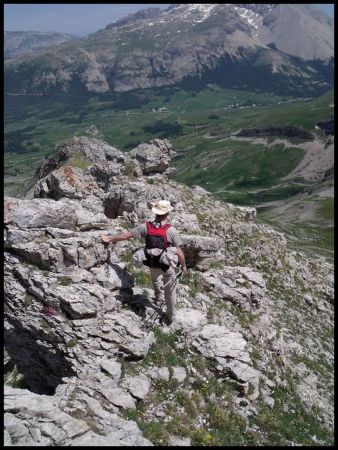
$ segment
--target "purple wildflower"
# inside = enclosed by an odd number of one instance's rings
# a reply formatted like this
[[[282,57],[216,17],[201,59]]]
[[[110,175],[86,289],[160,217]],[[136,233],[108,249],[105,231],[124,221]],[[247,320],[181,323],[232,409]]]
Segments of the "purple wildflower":
[[[55,315],[56,313],[55,309],[51,306],[46,306],[48,307],[43,307],[41,311],[44,314],[50,317],[51,316]]]

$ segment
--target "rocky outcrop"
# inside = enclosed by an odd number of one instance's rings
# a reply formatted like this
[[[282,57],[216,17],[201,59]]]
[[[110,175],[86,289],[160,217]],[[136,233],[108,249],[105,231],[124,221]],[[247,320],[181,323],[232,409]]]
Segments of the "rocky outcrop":
[[[173,426],[176,415],[185,414],[189,407],[197,416],[192,429],[204,429],[211,405],[227,410],[223,397],[210,392],[210,386],[230,382],[235,387],[231,401],[232,414],[237,414],[252,433],[255,429],[250,417],[259,417],[258,407],[275,408],[274,390],[287,385],[291,375],[302,379],[293,392],[308,411],[315,405],[318,409],[316,420],[327,430],[332,430],[333,406],[330,396],[333,377],[330,367],[333,361],[331,328],[333,319],[333,283],[332,266],[323,259],[311,259],[299,252],[289,250],[285,236],[269,227],[255,222],[256,210],[219,202],[200,187],[189,188],[170,180],[170,162],[173,152],[168,141],[155,140],[140,146],[125,154],[96,139],[78,138],[65,143],[40,170],[41,177],[35,188],[35,198],[28,200],[5,198],[5,338],[6,360],[5,417],[5,445],[138,446],[157,444],[187,445],[196,443],[196,434],[188,438]],[[175,208],[170,215],[171,223],[180,230],[187,262],[191,268],[178,285],[178,318],[171,327],[160,326],[159,321],[163,306],[152,303],[153,290],[149,288],[146,268],[135,268],[131,265],[133,252],[143,243],[134,241],[120,242],[109,248],[100,241],[100,232],[118,234],[152,217],[151,207],[158,199],[168,199]],[[319,371],[313,369],[317,363],[307,361],[309,351],[314,359],[326,358]],[[161,438],[146,425],[153,421],[161,424]],[[73,165],[82,157],[87,161],[81,168]],[[194,393],[195,386],[205,397],[198,399]]]
[[[168,140],[162,140],[156,139],[147,144],[141,144],[129,153],[130,155],[138,161],[140,165],[143,175],[148,175],[154,173],[163,173],[168,169],[171,159],[175,154],[171,148],[171,145]]]

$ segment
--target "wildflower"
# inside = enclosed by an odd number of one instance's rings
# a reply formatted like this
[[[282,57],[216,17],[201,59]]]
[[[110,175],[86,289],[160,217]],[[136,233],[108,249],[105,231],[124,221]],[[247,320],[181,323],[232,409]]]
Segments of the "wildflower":
[[[48,307],[43,307],[41,311],[42,313],[43,314],[44,314],[49,317],[55,315],[56,313],[55,309],[51,306],[46,306]]]

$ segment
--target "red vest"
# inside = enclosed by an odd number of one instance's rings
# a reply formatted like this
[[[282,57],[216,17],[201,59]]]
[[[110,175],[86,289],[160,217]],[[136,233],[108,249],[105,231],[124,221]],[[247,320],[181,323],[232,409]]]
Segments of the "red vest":
[[[154,222],[146,222],[147,229],[146,244],[146,248],[157,248],[166,249],[168,246],[167,234],[167,230],[173,225],[169,224],[165,224],[162,226],[158,228],[157,229],[153,223]]]

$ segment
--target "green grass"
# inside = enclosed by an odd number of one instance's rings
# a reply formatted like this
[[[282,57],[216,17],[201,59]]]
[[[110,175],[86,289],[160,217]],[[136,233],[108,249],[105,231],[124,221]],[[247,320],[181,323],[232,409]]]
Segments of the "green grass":
[[[198,377],[191,386],[187,378],[181,386],[174,380],[165,381],[160,379],[153,381],[150,395],[145,400],[138,403],[135,409],[126,410],[122,413],[127,419],[136,421],[144,436],[155,445],[164,446],[168,445],[170,434],[182,437],[190,437],[193,446],[217,445],[248,445],[258,442],[254,433],[247,432],[245,423],[241,417],[235,412],[232,404],[235,387],[231,380],[218,380],[215,375],[208,371],[209,361],[201,355],[195,355],[195,357],[189,357],[190,363],[201,373],[207,375],[207,382]],[[157,340],[156,347],[168,347],[174,349],[175,335],[165,334],[157,331]],[[148,407],[154,408],[163,404],[167,402],[165,408],[166,420],[149,417]],[[200,427],[196,427],[195,423],[202,415],[208,421]],[[155,363],[161,367],[163,360],[157,359]],[[187,389],[193,389],[193,393],[188,393]],[[214,400],[210,400],[210,395],[214,395]],[[185,362],[189,358],[185,355]]]
[[[232,132],[244,126],[249,127],[274,123],[287,123],[306,126],[298,120],[304,121],[307,116],[306,111],[312,109],[306,104],[277,105],[278,101],[289,98],[265,93],[255,93],[221,88],[211,85],[206,88],[194,93],[178,88],[168,88],[130,92],[122,94],[102,94],[94,96],[75,96],[41,97],[5,96],[5,170],[25,176],[32,175],[45,156],[54,151],[54,147],[75,135],[84,135],[87,128],[91,125],[96,125],[101,131],[105,140],[120,149],[128,148],[163,134],[163,129],[156,132],[145,131],[157,121],[162,121],[172,127],[179,125],[183,128],[182,135],[172,139],[175,148],[184,148],[189,145],[206,143],[203,134],[207,131]],[[331,112],[327,104],[331,97],[327,94],[327,101],[315,100],[313,112],[309,121],[309,129],[313,128],[315,122],[328,116]],[[275,106],[259,106],[255,108],[224,110],[224,106],[235,103],[243,104],[249,102],[261,105],[269,103]],[[153,113],[150,109],[165,106],[169,109],[169,113]],[[209,119],[210,115],[217,112],[218,119]],[[126,115],[127,109],[131,114]]]
[[[73,167],[77,167],[83,170],[90,166],[90,162],[80,154],[75,153],[72,157],[65,162],[65,164]]]
[[[318,208],[317,214],[321,217],[325,219],[332,220],[334,220],[334,199],[332,198],[324,198],[326,199],[321,199],[318,201],[320,205],[319,210]]]
[[[176,343],[179,337],[179,334],[163,333],[159,327],[154,329],[154,333],[156,338],[156,344],[153,345],[150,350],[146,356],[142,361],[142,365],[146,367],[152,364],[155,364],[159,366],[173,367],[174,366],[185,366],[186,362],[186,358],[185,351],[181,349],[176,349]]]
[[[198,184],[213,192],[223,201],[252,206],[274,200],[290,199],[308,187],[306,183],[280,183],[280,179],[294,168],[302,158],[303,151],[291,145],[287,147],[279,145],[266,146],[228,139],[229,135],[243,128],[264,127],[271,125],[289,125],[313,132],[316,121],[328,119],[332,115],[333,90],[308,102],[298,101],[291,103],[277,104],[293,97],[261,92],[252,92],[234,89],[226,89],[215,84],[209,84],[198,91],[180,87],[166,87],[159,89],[139,90],[118,94],[78,95],[43,97],[5,96],[5,140],[4,144],[5,190],[9,195],[22,196],[34,182],[32,176],[48,154],[52,154],[56,146],[75,136],[86,135],[87,128],[91,125],[97,126],[105,140],[110,144],[125,151],[154,138],[169,138],[178,154],[171,164],[177,168],[175,179],[191,185]],[[316,213],[324,218],[333,218],[333,210],[328,199]],[[71,163],[84,169],[86,163],[76,159]],[[169,112],[152,112],[152,108],[163,107],[168,108]],[[253,105],[257,106],[242,109],[238,106]],[[228,109],[231,104],[239,107]],[[206,133],[214,137],[207,138]]]
[[[288,383],[287,387],[279,386],[274,390],[273,396],[275,404],[272,410],[262,403],[260,404],[257,417],[253,420],[264,432],[270,445],[287,445],[288,440],[298,445],[313,446],[314,442],[312,438],[314,435],[326,445],[333,445],[333,435],[321,425],[315,414],[306,411],[297,393],[295,385],[298,381],[293,379],[291,372],[287,371],[286,376]]]

